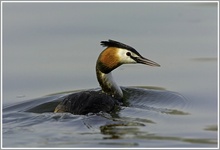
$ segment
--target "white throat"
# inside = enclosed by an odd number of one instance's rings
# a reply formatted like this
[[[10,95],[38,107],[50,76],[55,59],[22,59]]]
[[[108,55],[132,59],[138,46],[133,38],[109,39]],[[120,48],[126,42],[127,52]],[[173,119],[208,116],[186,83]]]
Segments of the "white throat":
[[[104,92],[112,96],[113,97],[120,99],[124,98],[123,97],[123,93],[121,89],[116,83],[113,79],[111,72],[107,74],[103,73],[99,70],[97,70],[97,77],[101,87]]]

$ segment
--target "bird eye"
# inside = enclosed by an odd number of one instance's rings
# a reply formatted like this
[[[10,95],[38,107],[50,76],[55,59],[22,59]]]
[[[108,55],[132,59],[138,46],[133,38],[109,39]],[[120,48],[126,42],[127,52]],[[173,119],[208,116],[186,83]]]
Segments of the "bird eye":
[[[126,53],[127,56],[131,56],[131,53],[129,52]]]

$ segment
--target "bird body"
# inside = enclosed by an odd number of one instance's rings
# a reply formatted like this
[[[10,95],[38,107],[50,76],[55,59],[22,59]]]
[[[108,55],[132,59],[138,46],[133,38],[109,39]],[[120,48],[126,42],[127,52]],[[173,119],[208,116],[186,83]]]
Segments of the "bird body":
[[[101,91],[82,91],[80,92],[71,94],[65,97],[62,101],[56,108],[54,112],[60,112],[58,113],[67,112],[75,114],[79,114],[84,115],[90,113],[97,113],[101,111],[106,112],[111,112],[115,107],[119,105],[118,101],[114,98]]]
[[[56,108],[54,112],[69,112],[75,114],[86,114],[90,112],[95,113],[102,111],[109,112],[113,110],[115,106],[120,105],[123,99],[123,92],[113,79],[111,72],[116,68],[123,64],[127,64],[140,63],[152,66],[160,66],[160,65],[150,60],[145,58],[138,53],[135,49],[127,45],[113,40],[107,41],[101,41],[101,45],[107,47],[100,54],[97,60],[96,65],[96,71],[97,79],[103,91],[84,91],[77,93],[72,94],[67,96],[63,100]]]

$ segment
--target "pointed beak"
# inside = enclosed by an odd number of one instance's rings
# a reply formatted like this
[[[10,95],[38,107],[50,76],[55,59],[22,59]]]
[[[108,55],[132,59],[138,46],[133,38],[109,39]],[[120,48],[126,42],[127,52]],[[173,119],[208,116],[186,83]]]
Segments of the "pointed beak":
[[[155,66],[159,67],[161,66],[157,63],[148,59],[141,56],[137,57],[131,57],[138,63],[139,63],[151,66]]]

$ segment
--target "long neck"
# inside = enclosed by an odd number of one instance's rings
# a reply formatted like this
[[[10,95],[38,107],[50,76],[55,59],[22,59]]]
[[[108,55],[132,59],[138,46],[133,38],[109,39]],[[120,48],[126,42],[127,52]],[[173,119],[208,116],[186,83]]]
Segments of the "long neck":
[[[101,72],[97,66],[96,67],[96,73],[98,81],[103,91],[104,92],[108,94],[117,99],[122,99],[123,97],[123,93],[121,89],[114,81],[112,77],[112,76],[111,72],[107,73],[105,73]]]

